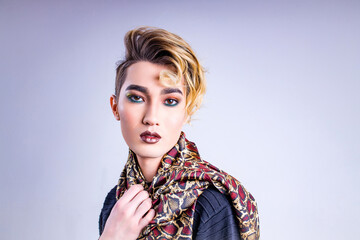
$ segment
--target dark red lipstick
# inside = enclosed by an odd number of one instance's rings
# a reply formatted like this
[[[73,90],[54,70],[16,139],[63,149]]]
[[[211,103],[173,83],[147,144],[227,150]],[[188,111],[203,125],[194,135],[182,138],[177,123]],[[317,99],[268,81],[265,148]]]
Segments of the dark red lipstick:
[[[143,132],[140,136],[140,137],[145,143],[154,144],[158,142],[161,138],[161,136],[155,132],[151,133],[150,131],[147,131]]]

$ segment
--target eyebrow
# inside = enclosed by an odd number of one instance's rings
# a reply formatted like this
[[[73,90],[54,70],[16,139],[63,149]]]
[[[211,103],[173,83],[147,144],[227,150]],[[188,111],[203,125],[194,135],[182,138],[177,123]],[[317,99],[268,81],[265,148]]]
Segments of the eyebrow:
[[[162,90],[161,93],[162,94],[163,94],[178,93],[182,95],[183,95],[182,91],[180,89],[176,88],[166,88]]]
[[[144,87],[137,85],[131,84],[133,85],[129,85],[126,89],[127,90],[135,90],[145,93],[143,94],[148,94],[148,89]]]
[[[149,92],[147,88],[138,85],[132,84],[127,87],[126,90],[135,90],[143,93],[148,95]],[[173,93],[178,93],[182,95],[183,95],[182,91],[180,89],[176,88],[166,88],[161,91],[162,96],[163,95]]]

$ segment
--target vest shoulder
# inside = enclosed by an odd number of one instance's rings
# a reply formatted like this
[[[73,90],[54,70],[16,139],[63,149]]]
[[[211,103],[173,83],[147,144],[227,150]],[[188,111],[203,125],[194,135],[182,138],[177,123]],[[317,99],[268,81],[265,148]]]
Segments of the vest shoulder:
[[[215,215],[231,214],[232,212],[232,206],[230,201],[231,200],[227,198],[227,196],[221,193],[214,187],[210,187],[204,191],[199,197],[196,204],[195,211],[195,215],[201,216],[201,221],[205,222],[209,219],[210,219]]]

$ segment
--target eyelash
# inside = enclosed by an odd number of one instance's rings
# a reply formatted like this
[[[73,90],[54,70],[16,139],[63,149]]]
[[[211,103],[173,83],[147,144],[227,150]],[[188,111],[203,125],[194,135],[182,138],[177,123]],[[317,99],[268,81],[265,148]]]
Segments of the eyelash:
[[[128,94],[130,95],[127,95],[127,97],[131,102],[135,103],[139,103],[144,102],[144,101],[143,97],[136,95],[132,94]],[[171,107],[177,106],[176,105],[180,102],[176,99],[172,98],[168,98],[164,101],[164,105]]]
[[[179,102],[179,101],[173,98],[170,98],[166,99],[164,103],[166,106],[170,106],[171,107],[176,106]],[[169,101],[176,102],[173,104],[169,103]]]
[[[144,99],[142,97],[137,95],[130,94],[126,96],[128,97],[127,98],[132,102],[137,103],[144,102]],[[141,101],[134,99],[136,98],[141,99]]]

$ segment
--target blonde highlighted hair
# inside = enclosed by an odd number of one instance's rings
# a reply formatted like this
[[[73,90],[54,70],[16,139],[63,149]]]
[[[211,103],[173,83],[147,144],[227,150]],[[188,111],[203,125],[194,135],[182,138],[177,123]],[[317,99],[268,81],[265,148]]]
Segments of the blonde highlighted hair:
[[[160,73],[160,80],[163,85],[172,85],[177,84],[183,77],[186,89],[186,112],[190,120],[191,117],[199,108],[206,90],[206,83],[204,74],[204,70],[200,64],[189,44],[180,37],[163,29],[152,27],[139,27],[126,33],[124,40],[126,50],[125,59],[120,62],[116,70],[115,94],[117,102],[119,96],[120,90],[126,78],[126,70],[133,64],[140,61],[147,61],[155,64],[159,64],[168,66],[175,71],[164,71]]]

